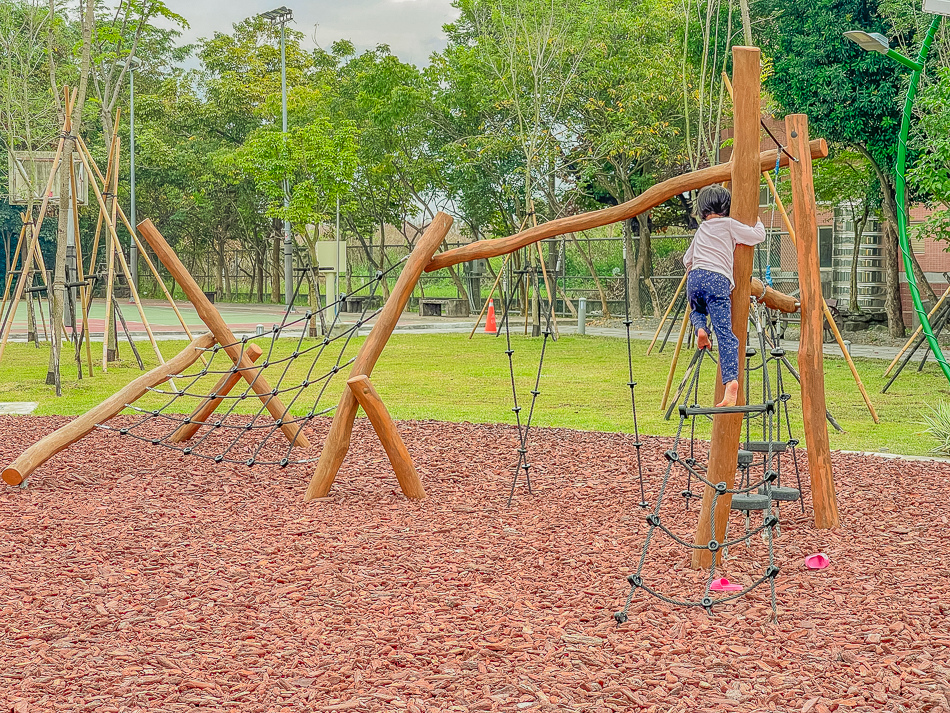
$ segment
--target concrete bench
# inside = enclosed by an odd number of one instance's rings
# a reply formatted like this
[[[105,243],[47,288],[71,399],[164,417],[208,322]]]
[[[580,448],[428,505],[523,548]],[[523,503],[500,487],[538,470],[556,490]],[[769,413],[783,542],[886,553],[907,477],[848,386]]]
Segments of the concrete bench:
[[[382,306],[382,298],[378,295],[360,295],[356,295],[348,296],[343,303],[341,311],[348,313],[357,313],[370,312]]]
[[[467,299],[457,298],[421,298],[419,301],[419,312],[420,316],[452,317],[465,317],[469,316],[470,312],[469,304]]]

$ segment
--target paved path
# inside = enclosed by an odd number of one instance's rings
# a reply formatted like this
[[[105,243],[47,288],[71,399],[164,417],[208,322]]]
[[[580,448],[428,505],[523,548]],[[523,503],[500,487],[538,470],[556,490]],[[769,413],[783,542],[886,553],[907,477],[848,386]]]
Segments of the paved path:
[[[267,331],[283,320],[284,310],[281,305],[218,303],[217,308],[236,335],[254,334],[259,324]],[[395,330],[399,333],[467,333],[471,331],[476,316],[464,320],[459,318],[419,317],[417,313],[404,312]],[[164,340],[185,338],[185,334],[172,308],[164,300],[145,300],[143,305],[146,316],[157,339]],[[899,351],[897,347],[854,344],[850,347],[852,356],[891,361]],[[134,304],[123,304],[121,308],[129,329],[136,341],[148,338]],[[94,341],[100,341],[105,317],[103,299],[93,303],[90,315],[90,323]],[[177,304],[186,324],[194,335],[204,331],[204,326],[190,302],[181,302]],[[26,307],[21,305],[13,324],[10,340],[26,341]],[[585,333],[590,336],[625,338],[624,328],[600,327],[588,325]],[[652,340],[653,330],[632,329],[631,336],[638,340]],[[841,357],[840,350],[836,343],[823,344],[823,352],[828,356]],[[563,334],[577,334],[576,324],[560,321],[559,332]],[[354,324],[360,315],[344,313],[339,320],[345,324]],[[785,340],[784,345],[789,351],[798,352],[798,341]],[[306,308],[299,308],[291,319],[300,319]],[[924,349],[919,349],[913,360],[918,361],[923,357]]]

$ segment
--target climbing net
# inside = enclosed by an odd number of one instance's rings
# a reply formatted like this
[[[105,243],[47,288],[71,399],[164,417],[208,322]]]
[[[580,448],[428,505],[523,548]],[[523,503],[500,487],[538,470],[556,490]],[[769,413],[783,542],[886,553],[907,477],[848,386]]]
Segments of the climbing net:
[[[513,466],[513,475],[507,503],[510,507],[522,471],[528,493],[532,492],[530,470],[532,466],[528,459],[528,440],[535,413],[544,361],[549,340],[557,342],[557,331],[553,313],[553,303],[549,300],[541,300],[539,272],[535,265],[520,269],[510,268],[508,275],[509,289],[503,291],[503,314],[500,327],[496,332],[496,338],[504,331],[506,342],[513,406],[518,435],[517,461]],[[544,324],[540,332],[543,337],[527,415],[523,420],[516,380],[514,356],[509,315],[519,291],[523,294],[528,294],[528,288],[533,289],[538,297]],[[628,386],[630,390],[635,456],[641,496],[641,508],[646,506],[641,453],[642,443],[640,438],[636,404],[636,383],[633,378],[632,345],[629,290],[626,275],[626,250],[623,254],[624,274],[624,294],[625,314],[624,321],[627,343]],[[542,273],[547,291],[551,294],[546,273]]]
[[[402,260],[335,301],[295,317],[291,302],[278,325],[261,335],[247,335],[230,344],[217,344],[203,351],[204,364],[196,364],[196,370],[172,376],[166,388],[149,388],[155,406],[125,405],[134,422],[119,427],[97,423],[98,428],[217,463],[281,466],[312,462],[316,458],[293,456],[304,426],[336,409],[336,402],[326,407],[324,397],[335,376],[356,360],[349,347],[361,328],[380,312],[382,299],[377,299],[382,281],[401,266]],[[359,304],[358,318],[352,323],[340,320],[348,304]],[[297,297],[308,272],[314,275],[313,268],[299,268],[293,298]],[[255,389],[256,382],[265,379],[270,388],[262,397]],[[246,357],[251,361],[259,352],[261,360],[251,366],[238,366]],[[313,337],[315,320],[321,322],[323,337]],[[274,415],[267,407],[282,403],[283,409]],[[193,430],[195,435],[182,439],[182,432]]]
[[[714,606],[742,597],[761,585],[768,582],[773,616],[777,613],[775,581],[780,569],[775,565],[774,539],[779,533],[778,503],[785,501],[801,501],[801,487],[796,450],[799,441],[793,438],[788,403],[791,397],[785,390],[784,370],[791,369],[775,328],[777,320],[764,307],[754,304],[750,314],[751,327],[757,338],[761,359],[755,367],[751,362],[757,350],[750,346],[746,354],[746,405],[720,408],[700,407],[701,367],[705,361],[715,361],[707,350],[696,350],[676,400],[680,418],[673,445],[664,455],[667,462],[652,510],[646,517],[647,533],[636,569],[627,579],[630,589],[623,609],[614,615],[618,623],[626,623],[633,598],[639,589],[668,604],[702,608],[711,613]],[[644,572],[653,539],[658,532],[688,550],[705,550],[711,553],[711,565],[700,596],[692,599],[667,595],[645,577]],[[721,497],[731,495],[731,510],[744,514],[744,531],[730,539],[727,527],[723,542],[717,541],[714,526],[710,524],[711,539],[703,544],[691,542],[688,535],[675,532],[676,525],[663,509],[674,489],[672,484],[675,474],[685,475],[685,487],[680,492],[688,511],[690,500],[703,497],[692,492],[693,479],[705,489],[711,501],[710,513],[715,513]],[[712,482],[695,449],[696,421],[725,413],[744,414],[746,440],[737,457],[738,478],[731,489],[724,481]],[[728,562],[730,549],[744,543],[749,550],[758,534],[765,540],[767,564],[762,572],[743,585],[727,584],[717,577],[721,561]],[[791,451],[798,488],[783,486],[780,454]],[[752,404],[751,375],[757,370],[761,373],[762,401]],[[752,441],[753,422],[761,419],[762,441]],[[689,422],[689,449],[687,454],[680,453]],[[762,524],[752,526],[752,512],[762,512]],[[775,365],[774,389],[769,366]],[[761,461],[756,462],[756,453],[762,453]],[[762,475],[752,475],[760,466]]]

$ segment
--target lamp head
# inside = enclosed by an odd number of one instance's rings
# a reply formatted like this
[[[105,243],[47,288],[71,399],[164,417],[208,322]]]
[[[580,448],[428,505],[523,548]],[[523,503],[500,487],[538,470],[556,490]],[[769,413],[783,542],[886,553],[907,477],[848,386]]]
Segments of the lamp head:
[[[285,24],[293,19],[293,11],[284,6],[260,14],[260,16],[275,25],[281,25]]]
[[[876,52],[887,55],[889,48],[889,42],[886,37],[878,33],[869,33],[859,30],[852,30],[844,33],[845,37],[858,45],[864,50]]]

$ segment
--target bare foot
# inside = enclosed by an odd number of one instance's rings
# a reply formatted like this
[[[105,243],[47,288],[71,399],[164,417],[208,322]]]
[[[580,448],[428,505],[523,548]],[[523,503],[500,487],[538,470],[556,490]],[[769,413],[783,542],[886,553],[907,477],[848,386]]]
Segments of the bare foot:
[[[711,350],[711,343],[707,333],[704,329],[701,328],[697,330],[697,348],[701,350],[703,349],[707,349]]]
[[[735,406],[737,402],[738,392],[738,383],[737,379],[726,383],[725,387],[724,396],[721,402],[716,405],[718,407],[726,407]]]

